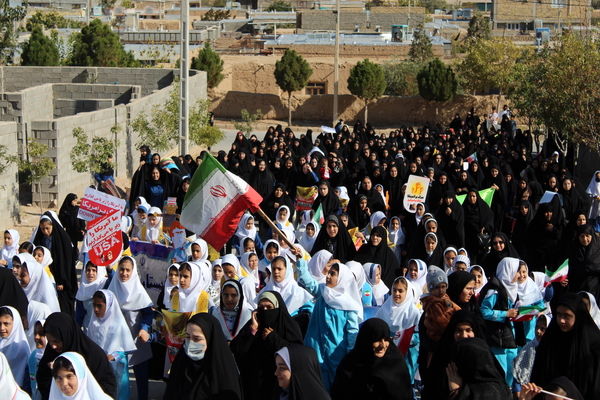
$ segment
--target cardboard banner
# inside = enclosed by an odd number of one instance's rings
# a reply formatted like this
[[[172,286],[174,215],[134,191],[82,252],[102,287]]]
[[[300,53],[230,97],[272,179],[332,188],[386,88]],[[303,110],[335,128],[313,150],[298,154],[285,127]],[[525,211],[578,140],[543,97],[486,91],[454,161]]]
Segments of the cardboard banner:
[[[126,205],[126,200],[118,198],[91,188],[87,188],[81,201],[77,217],[86,221],[91,221],[101,216],[112,213],[115,209],[121,213],[123,213]]]
[[[296,190],[296,207],[295,207],[297,211],[303,211],[312,209],[313,204],[318,195],[318,190],[317,186],[306,187],[302,187],[298,186]]]
[[[168,268],[170,266],[173,248],[158,244],[153,244],[148,242],[136,241],[131,241],[130,246],[131,252],[137,263],[138,270],[142,284],[146,289],[151,298],[155,304],[164,285]]]
[[[430,181],[429,178],[414,175],[410,175],[407,182],[407,185],[403,201],[403,205],[406,210],[412,213],[416,213],[416,207],[417,203],[424,203],[427,196]]]
[[[112,213],[101,216],[87,223],[87,238],[89,249],[89,258],[94,264],[102,266],[108,266],[115,262],[120,256],[123,249],[123,245],[121,229],[121,211],[114,209]]]

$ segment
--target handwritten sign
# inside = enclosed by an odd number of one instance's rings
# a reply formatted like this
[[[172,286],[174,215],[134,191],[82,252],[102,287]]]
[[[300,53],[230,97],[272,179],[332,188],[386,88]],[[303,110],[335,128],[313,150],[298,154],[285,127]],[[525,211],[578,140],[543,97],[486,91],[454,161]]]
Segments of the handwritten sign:
[[[90,248],[89,255],[90,259],[94,264],[104,266],[112,264],[120,257],[123,247],[121,228],[121,211],[117,210],[113,210],[111,214],[106,214],[88,222],[87,228],[88,244]]]
[[[87,188],[81,201],[78,214],[78,218],[87,221],[91,221],[101,216],[111,213],[117,209],[120,213],[124,212],[126,201],[105,193],[99,191],[92,188]]]
[[[416,213],[416,207],[417,203],[424,203],[425,199],[426,199],[430,181],[429,178],[414,175],[410,175],[408,179],[407,185],[403,201],[404,208],[408,211],[412,213]]]
[[[173,248],[157,244],[139,241],[130,241],[130,248],[133,255],[136,260],[140,277],[143,285],[156,305],[158,296],[164,285],[165,280],[168,268],[171,262]]]

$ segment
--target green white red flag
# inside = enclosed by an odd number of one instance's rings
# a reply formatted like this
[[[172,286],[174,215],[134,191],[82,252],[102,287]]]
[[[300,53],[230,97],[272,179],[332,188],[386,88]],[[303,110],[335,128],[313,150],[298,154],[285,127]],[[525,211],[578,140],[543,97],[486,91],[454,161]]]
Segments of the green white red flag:
[[[244,212],[249,208],[253,213],[259,208],[262,198],[248,183],[225,168],[213,156],[206,152],[200,165],[192,177],[189,189],[185,196],[180,219],[182,225],[205,240],[216,250],[220,250],[233,234]]]
[[[549,285],[553,282],[561,282],[567,279],[569,270],[568,259],[566,259],[557,269],[556,271],[551,271],[546,268],[545,271],[546,276],[545,281],[545,286]]]
[[[530,321],[540,313],[546,309],[545,305],[539,304],[532,304],[534,305],[523,306],[519,307],[517,316],[511,319],[514,322],[519,322]]]
[[[315,213],[312,218],[313,222],[317,223],[320,225],[322,225],[324,223],[324,219],[322,203],[321,203],[315,212]]]

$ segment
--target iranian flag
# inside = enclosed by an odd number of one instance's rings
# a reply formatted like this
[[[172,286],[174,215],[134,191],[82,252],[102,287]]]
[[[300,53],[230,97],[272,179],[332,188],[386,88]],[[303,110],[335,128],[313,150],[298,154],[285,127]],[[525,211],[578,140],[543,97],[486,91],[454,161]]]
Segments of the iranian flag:
[[[540,313],[546,309],[545,305],[539,304],[532,304],[534,305],[522,306],[518,308],[518,315],[510,320],[514,322],[521,322],[530,321]]]
[[[228,171],[212,156],[207,152],[204,156],[201,164],[192,177],[189,189],[185,196],[180,219],[181,224],[189,230],[194,232],[209,243],[214,249],[220,250],[233,234],[244,212],[249,209],[253,212],[259,208],[262,198],[249,184],[239,177]]]
[[[545,281],[545,286],[549,285],[553,282],[561,282],[567,279],[569,270],[568,259],[566,259],[558,268],[556,271],[551,271],[546,268],[545,271],[546,276]]]
[[[321,203],[315,212],[315,213],[312,218],[313,222],[317,223],[320,225],[322,225],[324,223],[324,219],[322,203]]]
[[[476,152],[472,154],[465,159],[468,163],[471,163],[475,161],[478,161],[477,154]]]

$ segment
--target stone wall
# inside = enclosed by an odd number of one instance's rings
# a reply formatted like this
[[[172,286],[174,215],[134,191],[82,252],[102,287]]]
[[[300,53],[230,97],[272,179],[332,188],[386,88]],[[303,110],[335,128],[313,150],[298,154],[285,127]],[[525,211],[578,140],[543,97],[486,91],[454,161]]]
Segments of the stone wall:
[[[11,227],[19,220],[19,189],[17,173],[17,164],[11,163],[2,174],[0,172],[0,205],[0,218],[2,231]],[[16,138],[17,126],[16,122],[0,122],[0,145],[6,147],[7,155],[13,155],[17,154],[17,140]]]
[[[560,2],[566,5],[562,7],[554,5],[552,1],[547,1],[541,2],[535,1],[529,2],[525,1],[503,0],[498,0],[493,2],[492,15],[492,19],[496,25],[506,23],[511,23],[530,22],[536,19],[544,21],[544,27],[548,24],[577,25],[588,25],[591,17],[591,0],[561,0]]]
[[[390,32],[392,24],[407,24],[416,25],[424,20],[425,9],[421,7],[411,7],[410,16],[408,11],[408,7],[386,8],[374,8],[369,11],[365,10],[343,10],[340,14],[340,29],[343,31],[353,31],[357,26],[360,31],[370,30],[374,30],[376,26],[379,26],[383,32]],[[336,20],[334,10],[303,10],[298,12],[297,23],[297,28],[306,31],[321,31],[325,30],[332,31],[336,29]]]

